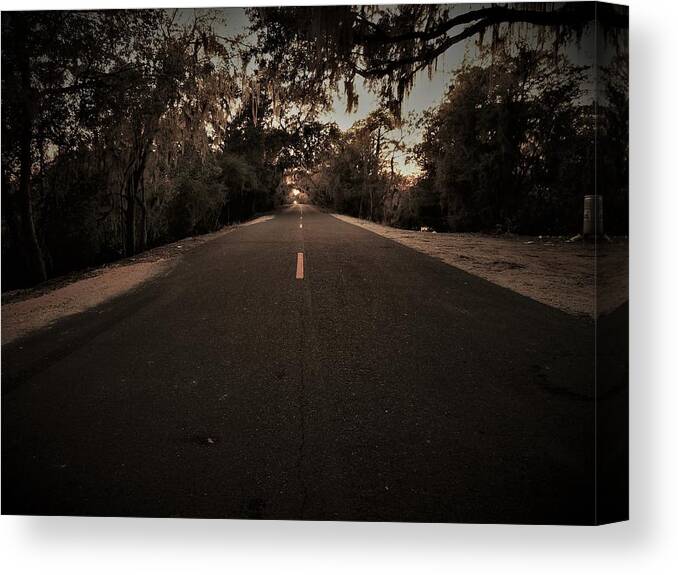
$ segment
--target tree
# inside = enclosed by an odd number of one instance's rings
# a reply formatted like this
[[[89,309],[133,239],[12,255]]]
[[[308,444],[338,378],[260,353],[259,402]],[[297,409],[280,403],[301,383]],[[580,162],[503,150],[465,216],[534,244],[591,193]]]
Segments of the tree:
[[[40,221],[66,198],[84,219],[81,228],[111,229],[120,243],[118,251],[130,255],[148,244],[146,182],[156,178],[147,169],[165,171],[188,148],[204,158],[223,135],[223,126],[233,105],[240,67],[239,54],[232,51],[240,39],[219,37],[215,31],[219,13],[201,10],[191,12],[143,10],[137,11],[9,13],[3,17],[3,144],[2,157],[3,197],[8,201],[11,253],[14,269],[25,268],[15,282],[31,284],[45,279],[53,266],[60,270],[68,268],[54,262],[54,254],[45,249],[46,232],[53,243],[60,221]],[[96,199],[70,190],[90,190],[80,181],[69,181],[56,173],[66,171],[76,173],[82,178],[100,183]]]
[[[396,130],[396,119],[386,110],[376,110],[363,119],[358,121],[345,133],[336,132],[313,168],[305,171],[304,176],[300,178],[302,187],[308,189],[311,198],[317,203],[358,216],[377,221],[383,220],[385,200],[395,181],[392,161],[390,165],[391,171],[389,175],[387,166],[394,153],[402,147],[400,140],[391,134]]]
[[[50,138],[61,139],[63,131],[56,137],[53,127],[64,120],[61,107],[51,108],[56,99],[66,94],[67,77],[74,66],[75,54],[73,49],[61,50],[66,21],[62,14],[14,12],[3,16],[2,84],[3,92],[3,151],[2,156],[3,188],[11,206],[10,225],[14,242],[19,248],[25,268],[23,272],[27,281],[34,282],[46,279],[47,272],[34,221],[33,175],[35,162],[44,160],[45,142]],[[45,58],[48,43],[58,49],[58,57]],[[74,38],[74,45],[78,45],[78,38]]]
[[[208,143],[207,123],[213,129],[219,129],[225,120],[235,91],[233,74],[228,65],[231,55],[214,30],[216,15],[210,11],[194,12],[191,18],[181,22],[176,10],[169,14],[162,12],[163,16],[156,29],[148,31],[149,35],[136,38],[135,58],[138,64],[121,82],[122,96],[115,104],[115,117],[125,119],[119,124],[115,147],[126,151],[122,158],[123,172],[120,195],[125,217],[125,254],[132,255],[137,251],[139,236],[137,229],[137,206],[142,209],[142,248],[146,243],[146,207],[144,193],[144,179],[147,163],[153,147],[161,144],[162,139],[169,140],[168,153],[172,154],[172,147],[180,153],[189,145],[194,152],[206,154]]]
[[[481,43],[491,33],[490,45],[499,49],[506,40],[534,35],[543,43],[548,35],[555,52],[565,42],[574,37],[578,38],[597,20],[602,32],[614,42],[628,30],[628,12],[624,7],[583,2],[577,3],[531,4],[527,3],[495,4],[471,8],[459,5],[431,4],[421,5],[258,8],[250,11],[253,27],[259,34],[259,42],[267,56],[272,71],[316,94],[316,99],[323,99],[319,92],[337,90],[342,81],[349,111],[357,104],[354,86],[356,77],[361,77],[380,94],[383,105],[399,116],[402,101],[411,88],[418,72],[434,67],[438,59],[453,45],[476,37]]]
[[[616,55],[607,66],[602,68],[599,83],[599,90],[597,106],[597,126],[598,152],[596,168],[598,172],[596,193],[604,195],[605,228],[609,233],[624,234],[628,233],[629,183],[629,98],[628,53]]]
[[[588,189],[589,182],[584,180],[594,167],[588,164],[594,136],[590,107],[583,103],[584,68],[571,65],[562,55],[555,60],[550,53],[519,44],[517,48],[488,56],[486,65],[465,65],[458,71],[441,106],[425,115],[424,141],[416,148],[424,180],[421,188],[430,190],[439,201],[441,224],[455,231],[499,230],[525,233],[562,232],[575,229],[574,216],[580,203],[581,190]]]
[[[589,32],[595,15],[592,3],[562,5],[487,5],[475,7],[432,5],[252,9],[249,13],[257,41],[253,46],[245,36],[226,37],[221,31],[224,12],[205,10],[166,10],[10,13],[3,16],[2,90],[2,135],[3,251],[4,287],[33,284],[49,276],[118,258],[185,235],[207,231],[273,207],[291,185],[298,185],[319,203],[359,216],[396,225],[431,225],[455,229],[564,230],[580,207],[580,194],[595,184],[582,178],[596,167],[607,175],[606,206],[613,209],[612,227],[625,228],[624,199],[628,197],[627,173],[614,167],[628,162],[626,78],[621,68],[602,72],[593,103],[581,97],[581,72],[564,61],[560,44]],[[396,158],[405,154],[400,106],[416,75],[435,63],[450,45],[475,39],[476,63],[461,68],[443,104],[423,115],[424,139],[415,150],[423,176],[416,181],[396,173]],[[322,117],[342,89],[350,110],[358,103],[354,83],[360,77],[381,97],[381,107],[343,133]],[[598,5],[597,31],[610,36],[611,46],[625,46],[626,10]],[[592,151],[595,129],[609,154],[595,156]]]

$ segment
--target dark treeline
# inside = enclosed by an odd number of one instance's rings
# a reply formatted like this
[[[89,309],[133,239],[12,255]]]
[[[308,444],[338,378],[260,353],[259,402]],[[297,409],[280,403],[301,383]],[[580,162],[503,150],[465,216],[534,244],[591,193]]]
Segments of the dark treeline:
[[[125,256],[184,236],[213,230],[227,223],[240,221],[274,206],[281,167],[266,159],[278,144],[266,124],[255,117],[261,90],[242,71],[241,39],[218,36],[218,13],[204,12],[187,14],[175,11],[145,10],[141,11],[4,13],[2,21],[2,185],[3,201],[2,240],[3,288],[30,284],[61,273]]]
[[[275,65],[309,88],[320,83],[342,81],[349,111],[358,103],[354,83],[361,79],[380,99],[381,108],[337,138],[321,163],[299,175],[314,202],[349,214],[403,227],[429,226],[439,230],[573,235],[581,230],[584,195],[603,193],[608,233],[625,234],[628,230],[628,11],[624,6],[584,4],[515,4],[467,6],[436,5],[380,7],[334,7],[330,9],[279,8],[257,13],[254,22],[262,44],[274,57]],[[416,81],[427,82],[423,72],[435,73],[439,58],[454,44],[465,41],[475,52],[453,76],[442,103],[416,118],[401,118],[402,105]],[[418,178],[404,177],[394,170],[394,155],[403,148],[402,127],[418,128],[421,141],[410,150],[419,168]],[[569,54],[578,55],[577,62],[568,61]]]
[[[490,5],[478,8],[427,5],[260,9],[248,11],[250,28],[230,37],[224,32],[229,10],[164,10],[3,13],[2,24],[2,289],[31,285],[69,271],[132,255],[147,248],[243,220],[284,202],[292,185],[304,190],[315,203],[343,212],[401,227],[430,226],[440,230],[533,233],[574,233],[580,228],[582,198],[596,189],[592,180],[597,161],[599,191],[604,184],[607,227],[613,233],[627,232],[628,78],[625,55],[625,15],[606,8],[599,12],[619,53],[592,83],[590,68],[570,63],[560,47],[579,40],[590,30],[594,12],[586,2],[567,5]],[[401,118],[401,106],[420,71],[430,69],[449,46],[464,41],[477,43],[480,55],[457,70],[440,105],[415,117]],[[380,107],[343,133],[326,117],[340,91],[351,110],[358,104],[354,83],[360,78],[380,99]],[[398,159],[408,154],[418,166],[418,176],[401,174]],[[421,135],[415,146],[403,136],[408,125]],[[595,155],[594,141],[606,153]]]
[[[419,124],[423,137],[411,152],[422,174],[416,180],[399,177],[393,170],[393,153],[402,150],[401,127],[385,112],[375,113],[346,132],[306,181],[315,202],[352,215],[401,227],[427,226],[439,230],[501,232],[532,234],[573,234],[580,230],[584,195],[596,191],[596,142],[603,161],[598,162],[598,191],[604,181],[607,204],[607,227],[612,233],[625,234],[628,229],[628,139],[628,113],[627,74],[623,59],[602,70],[600,99],[594,107],[593,85],[588,67],[570,64],[566,58],[521,42],[506,50],[492,52],[473,64],[467,64],[458,70],[441,104],[408,122]]]

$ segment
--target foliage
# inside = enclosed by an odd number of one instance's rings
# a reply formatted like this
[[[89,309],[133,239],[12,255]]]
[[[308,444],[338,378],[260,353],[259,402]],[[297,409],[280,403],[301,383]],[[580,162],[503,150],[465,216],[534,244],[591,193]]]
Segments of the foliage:
[[[350,130],[344,134],[335,132],[324,154],[302,183],[315,203],[331,207],[336,210],[377,221],[390,219],[393,202],[391,197],[402,179],[396,175],[393,166],[393,154],[402,149],[401,141],[397,136],[396,121],[392,114],[383,110],[378,110],[368,115],[364,120],[356,122]]]
[[[432,71],[446,51],[456,44],[473,39],[494,49],[501,49],[509,42],[530,38],[542,46],[548,41],[556,55],[561,45],[574,38],[578,39],[597,21],[604,36],[614,43],[623,43],[628,27],[628,10],[612,5],[597,5],[582,3],[517,3],[470,6],[458,4],[364,5],[354,6],[258,8],[250,11],[253,29],[258,32],[269,72],[313,95],[316,101],[329,102],[327,94],[343,88],[349,112],[358,105],[355,84],[356,77],[364,79],[380,95],[383,106],[399,118],[403,100],[410,91],[418,72]]]
[[[528,233],[559,233],[578,228],[582,190],[592,189],[593,182],[586,179],[593,171],[593,125],[591,111],[583,102],[584,69],[570,64],[561,56],[554,59],[552,55],[520,44],[514,51],[495,54],[485,66],[467,65],[458,71],[441,106],[426,116],[424,142],[416,149],[424,174],[422,186],[437,191],[442,226],[457,231],[494,230]]]
[[[3,16],[3,71],[2,158],[3,202],[3,249],[4,287],[29,284],[63,272],[137,252],[158,243],[210,230],[229,221],[240,221],[260,209],[269,209],[282,171],[272,167],[262,148],[250,146],[254,138],[269,137],[269,126],[252,124],[248,142],[238,144],[231,121],[248,113],[257,84],[242,66],[241,39],[219,36],[221,12],[205,10],[186,11],[143,10],[137,11],[11,13]],[[237,161],[247,183],[235,190],[229,172]]]
[[[596,190],[595,137],[606,145],[598,160],[599,182],[602,169],[610,177],[601,192],[609,196],[610,230],[617,234],[627,232],[628,172],[624,171],[628,161],[628,98],[623,66],[614,63],[605,74],[605,101],[597,102],[587,90],[590,75],[585,67],[572,65],[565,57],[518,42],[506,49],[489,51],[482,58],[460,68],[440,105],[409,121],[420,124],[423,137],[413,150],[421,171],[416,182],[395,173],[388,159],[403,146],[397,135],[402,127],[391,113],[379,109],[336,138],[324,157],[300,180],[314,202],[342,212],[396,226],[415,228],[425,226],[439,230],[574,235],[581,225],[583,196]]]
[[[530,233],[569,233],[580,229],[582,196],[596,190],[593,174],[598,173],[598,191],[605,195],[606,229],[615,234],[628,230],[628,70],[625,50],[627,14],[623,8],[598,7],[598,34],[609,37],[607,63],[590,94],[591,72],[568,62],[561,47],[568,40],[581,38],[594,22],[590,3],[560,5],[419,5],[262,8],[249,10],[250,29],[232,37],[223,35],[225,10],[151,10],[20,12],[2,14],[2,249],[3,289],[38,283],[48,277],[119,258],[185,236],[207,232],[277,206],[296,187],[321,206],[401,227]],[[419,72],[432,70],[449,45],[474,40],[474,57],[457,71],[441,104],[415,117],[401,118],[401,105]],[[343,133],[326,115],[341,90],[351,111],[358,105],[355,83],[360,78],[379,96],[380,106]],[[419,167],[418,177],[399,174],[396,158],[414,155]],[[408,150],[404,129],[419,129],[420,141]]]
[[[629,223],[629,95],[628,54],[617,54],[609,66],[603,66],[598,97],[597,115],[598,121],[597,125],[598,153],[596,169],[598,173],[597,182],[599,192],[604,196],[605,229],[610,233],[627,233]]]

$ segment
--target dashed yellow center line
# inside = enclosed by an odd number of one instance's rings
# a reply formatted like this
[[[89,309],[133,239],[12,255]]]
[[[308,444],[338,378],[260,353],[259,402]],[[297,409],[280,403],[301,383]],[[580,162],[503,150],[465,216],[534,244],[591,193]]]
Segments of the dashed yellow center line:
[[[297,252],[296,269],[296,279],[304,279],[304,256],[303,252]],[[299,228],[303,230],[303,204],[299,204]]]
[[[303,252],[302,252],[297,253],[296,277],[296,279],[303,279],[304,277],[304,256]]]

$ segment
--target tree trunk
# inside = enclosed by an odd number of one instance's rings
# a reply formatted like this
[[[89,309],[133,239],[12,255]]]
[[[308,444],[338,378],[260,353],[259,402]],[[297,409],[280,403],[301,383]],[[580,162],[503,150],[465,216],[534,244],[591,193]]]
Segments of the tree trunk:
[[[125,187],[126,210],[125,217],[126,224],[125,229],[125,255],[129,257],[137,253],[136,205],[138,198],[138,192],[142,184],[149,147],[148,139],[145,143],[136,144],[132,154],[132,158],[128,167],[124,185]]]
[[[366,191],[368,172],[368,168],[367,164],[369,159],[363,156],[363,179],[361,189],[360,197],[359,212],[358,216],[361,220],[363,216],[363,206],[364,198]]]
[[[126,179],[125,187],[125,195],[127,207],[125,215],[126,216],[125,235],[125,255],[129,257],[135,254],[136,250],[136,189],[134,183],[134,168]]]
[[[375,164],[373,167],[373,177],[375,181],[378,177],[379,173],[379,168],[381,149],[381,141],[382,137],[381,126],[379,126],[377,130],[377,134],[375,155],[374,160]],[[369,219],[374,222],[374,184],[370,184],[370,210]]]
[[[145,184],[143,174],[140,183],[140,198],[141,220],[141,226],[140,251],[144,251],[147,249],[148,241],[147,215],[147,211],[145,189]]]
[[[26,24],[25,15],[21,15],[19,19],[20,25],[20,32],[19,36],[23,41],[18,53],[19,67],[23,100],[19,149],[20,173],[18,191],[17,206],[20,220],[18,232],[27,267],[28,279],[32,283],[38,283],[47,279],[46,269],[42,253],[37,237],[33,215],[31,186],[32,158],[32,144],[34,95],[32,93],[30,60],[27,50],[26,41],[28,34],[28,28]]]

